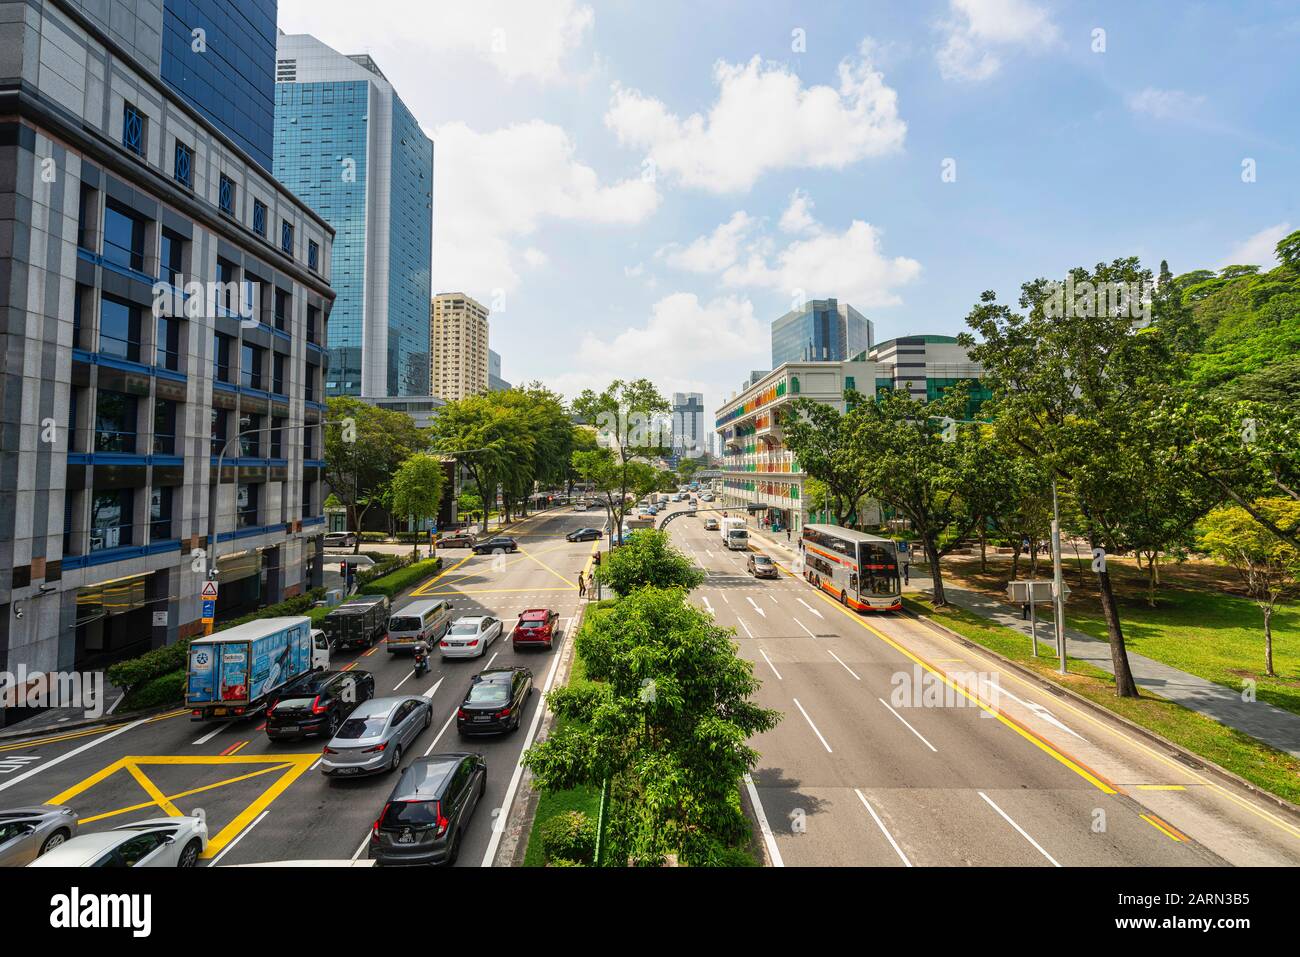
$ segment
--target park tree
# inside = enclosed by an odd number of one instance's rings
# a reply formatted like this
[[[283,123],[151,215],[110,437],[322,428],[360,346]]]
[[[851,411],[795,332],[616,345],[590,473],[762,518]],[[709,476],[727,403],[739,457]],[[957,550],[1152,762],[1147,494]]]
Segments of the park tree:
[[[392,509],[395,515],[401,516],[410,515],[416,520],[416,531],[424,520],[436,517],[441,499],[445,477],[442,458],[424,451],[408,457],[399,467],[391,484]],[[418,553],[418,537],[413,540],[413,552]]]
[[[413,419],[404,413],[381,408],[352,397],[336,397],[328,399],[328,418],[335,422],[348,420],[349,425],[325,428],[325,481],[347,512],[348,527],[360,533],[365,516],[373,506],[387,501],[391,484],[402,462],[414,453],[428,449],[428,435],[416,426]],[[353,551],[360,551],[360,534]]]
[[[466,469],[475,488],[483,501],[481,530],[486,534],[489,514],[496,499],[503,475],[507,473],[510,455],[519,455],[519,445],[532,442],[519,418],[503,410],[493,401],[490,394],[478,394],[448,403],[441,408],[430,429],[434,450],[440,454],[453,457]]]
[[[804,398],[792,400],[782,411],[779,423],[784,444],[793,454],[803,472],[821,483],[825,504],[838,525],[848,525],[856,516],[856,509],[868,491],[867,467],[872,450],[855,439],[855,421],[853,408],[843,412],[831,405]],[[863,399],[856,393],[846,393],[846,402],[855,396],[856,408],[861,411]]]
[[[575,643],[590,681],[550,691],[546,700],[558,719],[554,732],[526,752],[523,759],[539,787],[549,792],[608,784],[607,861],[654,866],[675,852],[684,865],[722,864],[729,849],[740,847],[748,839],[749,827],[739,803],[740,781],[756,765],[759,755],[747,742],[752,736],[774,728],[780,713],[759,707],[751,701],[759,686],[751,663],[738,656],[732,630],[719,627],[707,613],[688,602],[682,590],[648,587],[637,589],[608,609],[593,609]]]
[[[645,529],[630,537],[624,546],[612,551],[603,563],[596,567],[595,574],[600,584],[610,586],[619,597],[625,596],[642,587],[670,588],[678,587],[689,591],[704,582],[704,573],[692,564],[686,556],[672,546],[667,532]]]
[[[1264,528],[1254,515],[1239,506],[1231,505],[1214,509],[1201,521],[1198,545],[1202,550],[1227,563],[1238,573],[1249,596],[1261,610],[1263,616],[1265,672],[1266,676],[1274,677],[1272,617],[1278,603],[1300,594],[1300,548]],[[1293,527],[1300,526],[1300,502],[1290,498],[1278,497],[1253,502],[1257,512],[1269,517],[1272,522]]]

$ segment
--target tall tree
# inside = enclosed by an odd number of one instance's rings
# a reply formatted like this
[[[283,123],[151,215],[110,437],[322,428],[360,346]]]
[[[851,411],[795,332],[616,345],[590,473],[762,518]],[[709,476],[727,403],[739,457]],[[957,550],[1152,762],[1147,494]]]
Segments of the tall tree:
[[[867,466],[873,450],[854,440],[854,421],[852,407],[847,414],[831,405],[800,397],[789,403],[782,412],[779,423],[784,443],[793,453],[802,471],[822,483],[826,494],[826,502],[838,525],[846,525],[853,516],[858,504],[868,492]],[[846,393],[846,400],[855,395],[858,410],[862,408],[862,397],[856,393]]]
[[[391,484],[392,509],[396,516],[412,516],[416,521],[416,531],[424,519],[436,517],[442,493],[445,477],[441,458],[432,454],[421,452],[408,457],[398,469]],[[413,552],[418,554],[418,536],[413,541]]]

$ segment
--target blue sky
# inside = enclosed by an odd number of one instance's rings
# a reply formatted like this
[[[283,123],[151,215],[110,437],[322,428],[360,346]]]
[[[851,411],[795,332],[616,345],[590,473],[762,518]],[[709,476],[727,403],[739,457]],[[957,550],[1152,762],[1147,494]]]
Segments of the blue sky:
[[[938,0],[934,2],[581,2],[577,0],[383,1],[358,20],[353,0],[280,0],[280,29],[314,34],[343,53],[370,52],[435,142],[434,291],[464,290],[493,308],[491,339],[511,382],[540,379],[570,395],[618,376],[646,375],[666,391],[702,391],[709,411],[728,398],[748,372],[770,364],[769,324],[801,296],[849,301],[874,320],[877,340],[913,333],[956,333],[984,288],[1011,298],[1026,279],[1131,254],[1155,268],[1166,257],[1175,272],[1245,261],[1269,265],[1275,239],[1300,226],[1300,2],[1090,4],[1036,0]],[[1242,181],[1246,161],[1253,161],[1254,182]]]

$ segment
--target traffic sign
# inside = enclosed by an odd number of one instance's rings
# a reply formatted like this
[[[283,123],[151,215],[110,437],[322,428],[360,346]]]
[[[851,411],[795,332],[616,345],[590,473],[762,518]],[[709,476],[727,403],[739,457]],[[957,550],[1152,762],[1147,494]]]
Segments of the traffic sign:
[[[201,591],[201,599],[205,601],[215,601],[218,595],[218,585],[216,581],[212,580],[204,581]]]
[[[204,600],[202,604],[202,620],[206,623],[214,620],[215,614],[215,601],[211,600]]]

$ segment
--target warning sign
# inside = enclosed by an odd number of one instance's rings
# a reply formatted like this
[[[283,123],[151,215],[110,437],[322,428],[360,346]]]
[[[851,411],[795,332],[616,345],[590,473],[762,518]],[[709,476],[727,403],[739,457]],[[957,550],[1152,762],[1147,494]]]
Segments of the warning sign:
[[[206,601],[210,600],[215,601],[218,596],[218,586],[216,581],[209,580],[204,582],[201,592],[201,599]]]

